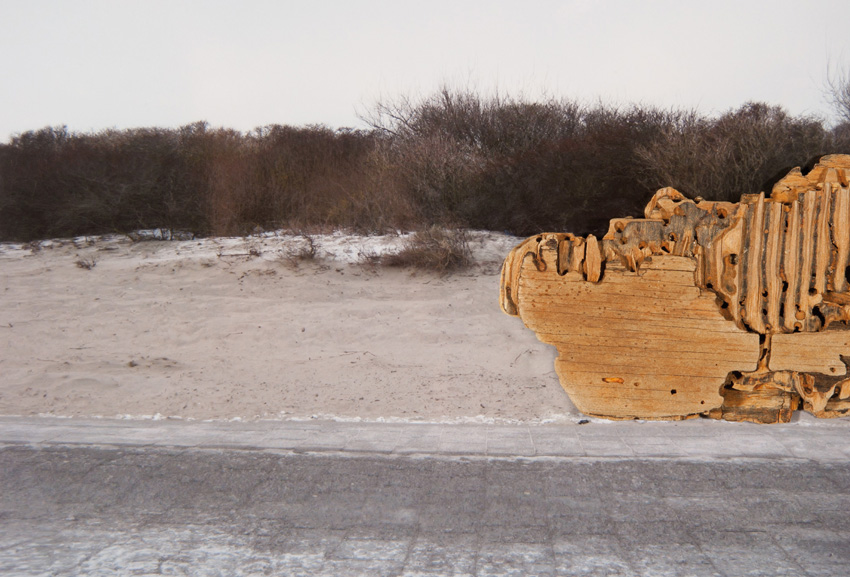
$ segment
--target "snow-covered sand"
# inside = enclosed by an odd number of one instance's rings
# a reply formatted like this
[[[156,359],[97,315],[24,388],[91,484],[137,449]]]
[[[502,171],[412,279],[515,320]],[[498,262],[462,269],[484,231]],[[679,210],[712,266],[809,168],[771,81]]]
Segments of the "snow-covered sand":
[[[46,241],[32,245],[0,244],[0,414],[123,417],[176,417],[200,419],[297,419],[316,418],[435,421],[573,421],[581,418],[559,385],[553,367],[555,349],[542,344],[518,319],[505,316],[498,308],[499,271],[502,259],[519,238],[474,231],[470,237],[476,266],[449,276],[367,265],[368,257],[397,250],[403,237],[396,235],[365,237],[339,234],[313,236],[317,258],[300,260],[295,255],[308,247],[305,237],[269,234],[244,238],[133,242],[127,236]],[[94,260],[90,271],[75,264]]]

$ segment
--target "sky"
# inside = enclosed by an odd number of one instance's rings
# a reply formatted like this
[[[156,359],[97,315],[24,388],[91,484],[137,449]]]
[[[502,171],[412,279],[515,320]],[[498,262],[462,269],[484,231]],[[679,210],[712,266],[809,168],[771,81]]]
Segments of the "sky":
[[[718,114],[752,100],[783,106],[789,113],[833,117],[824,92],[828,77],[850,70],[850,3],[846,0],[700,0],[561,0],[448,0],[311,0],[0,0],[0,142],[24,131],[63,125],[74,131],[91,132],[109,128],[176,127],[199,121],[244,131],[271,124],[366,127],[362,119],[378,101],[425,97],[446,86],[528,99],[562,98],[622,105],[637,103],[668,108],[695,108],[706,114]]]

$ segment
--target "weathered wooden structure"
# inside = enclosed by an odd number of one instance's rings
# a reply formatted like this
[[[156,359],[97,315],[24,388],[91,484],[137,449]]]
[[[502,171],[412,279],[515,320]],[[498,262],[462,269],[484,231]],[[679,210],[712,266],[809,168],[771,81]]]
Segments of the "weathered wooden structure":
[[[511,251],[502,268],[500,304],[505,313],[519,316],[541,341],[558,347],[556,370],[563,387],[582,413],[616,419],[678,419],[698,416],[766,423],[787,422],[798,407],[823,418],[850,414],[850,381],[845,357],[850,351],[850,154],[823,157],[806,176],[797,167],[774,186],[771,194],[746,195],[737,203],[689,200],[672,188],[659,189],[645,209],[645,219],[615,218],[603,239],[552,232],[529,238]]]

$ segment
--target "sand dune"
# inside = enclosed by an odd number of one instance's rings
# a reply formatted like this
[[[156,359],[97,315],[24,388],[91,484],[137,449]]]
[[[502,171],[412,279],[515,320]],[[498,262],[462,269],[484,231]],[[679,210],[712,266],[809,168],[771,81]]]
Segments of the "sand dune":
[[[202,419],[289,419],[318,418],[442,421],[467,420],[576,420],[580,417],[558,384],[553,368],[554,349],[538,342],[519,320],[502,314],[497,304],[500,261],[518,239],[490,233],[473,233],[471,243],[477,264],[468,271],[441,278],[433,274],[357,264],[365,257],[397,248],[399,236],[362,237],[337,234],[314,236],[318,258],[300,261],[290,256],[306,243],[303,238],[275,234],[247,238],[133,242],[126,237],[48,241],[32,245],[0,244],[0,415],[175,417]],[[90,271],[75,264],[94,260]]]

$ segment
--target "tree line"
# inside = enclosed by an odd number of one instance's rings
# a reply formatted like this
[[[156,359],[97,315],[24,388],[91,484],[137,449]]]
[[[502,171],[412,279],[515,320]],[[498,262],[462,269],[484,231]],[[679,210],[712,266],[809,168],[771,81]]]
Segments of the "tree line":
[[[295,126],[272,125],[245,132],[195,123],[178,128],[145,128],[79,133],[56,126],[17,134],[0,147],[0,239],[17,241],[158,228],[186,231],[199,235],[238,235],[279,228],[302,230],[341,228],[362,232],[425,229],[433,226],[487,229],[527,235],[546,230],[603,234],[611,217],[638,215],[656,188],[672,186],[689,196],[736,201],[742,194],[766,190],[792,167],[811,165],[822,154],[850,152],[850,113],[832,127],[819,117],[791,115],[779,106],[751,102],[719,115],[647,106],[584,105],[569,99],[534,101],[445,88],[423,98],[379,102],[364,116],[368,129],[334,129],[323,125]]]

